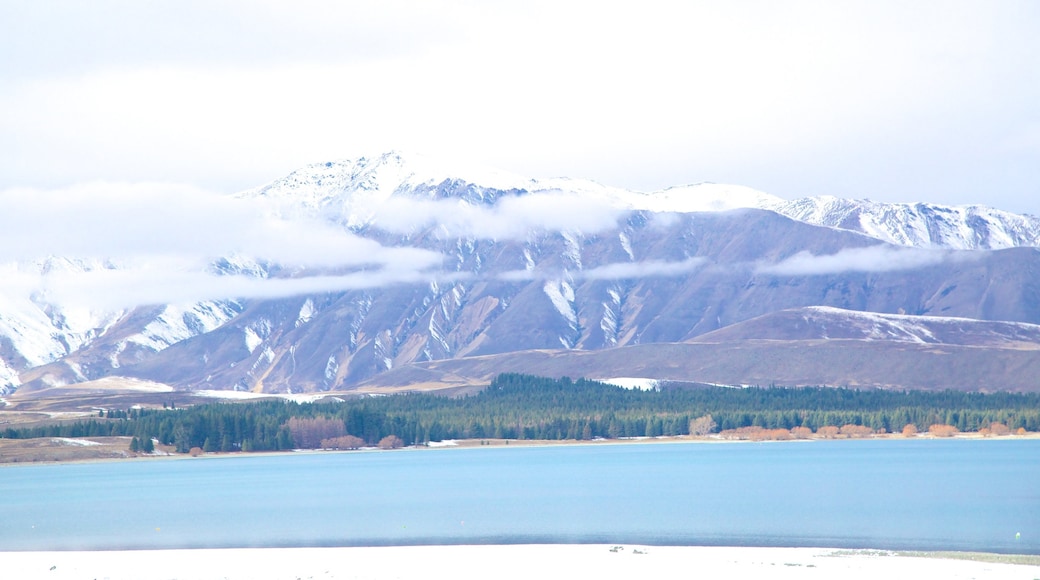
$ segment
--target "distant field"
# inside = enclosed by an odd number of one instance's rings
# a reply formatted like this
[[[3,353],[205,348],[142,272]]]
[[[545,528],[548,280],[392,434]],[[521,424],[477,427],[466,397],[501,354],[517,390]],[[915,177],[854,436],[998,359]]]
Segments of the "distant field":
[[[100,437],[86,439],[44,438],[17,440],[0,438],[0,463],[58,462],[124,458],[129,457],[129,437]]]

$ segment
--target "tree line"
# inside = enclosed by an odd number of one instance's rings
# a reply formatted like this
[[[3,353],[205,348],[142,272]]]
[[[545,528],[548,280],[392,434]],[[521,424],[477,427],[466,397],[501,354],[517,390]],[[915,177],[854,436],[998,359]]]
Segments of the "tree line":
[[[554,379],[518,374],[502,374],[476,395],[454,398],[424,392],[306,403],[271,400],[255,402],[219,402],[178,409],[137,409],[110,412],[90,420],[25,428],[6,428],[0,435],[9,438],[119,436],[136,437],[141,447],[151,438],[184,454],[193,448],[209,451],[253,451],[327,447],[349,448],[380,445],[411,445],[448,439],[577,439],[670,436],[753,428],[776,430],[864,427],[876,432],[900,432],[907,426],[949,425],[962,432],[978,431],[999,423],[1013,430],[1040,431],[1040,394],[863,390],[823,387],[799,388],[669,388],[647,391],[629,390],[591,380]]]

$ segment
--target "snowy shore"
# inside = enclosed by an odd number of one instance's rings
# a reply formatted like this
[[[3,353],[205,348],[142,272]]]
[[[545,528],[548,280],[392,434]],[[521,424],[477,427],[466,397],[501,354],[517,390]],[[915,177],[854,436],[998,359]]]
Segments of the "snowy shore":
[[[693,577],[778,579],[833,578],[861,580],[914,578],[1033,580],[1040,577],[1040,557],[1027,557],[975,556],[935,554],[923,557],[880,551],[813,548],[666,547],[591,545],[484,545],[336,548],[164,550],[73,552],[0,552],[0,568],[22,580],[46,579],[173,580],[226,579],[230,580],[443,578],[466,579],[596,578],[600,580],[642,578]]]

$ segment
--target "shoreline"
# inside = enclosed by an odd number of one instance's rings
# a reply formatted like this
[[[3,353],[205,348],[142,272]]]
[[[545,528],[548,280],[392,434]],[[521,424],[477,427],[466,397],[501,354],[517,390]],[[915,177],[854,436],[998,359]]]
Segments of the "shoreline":
[[[981,579],[1031,580],[1040,577],[1040,557],[966,552],[906,552],[820,548],[693,547],[592,544],[535,544],[527,545],[475,545],[323,548],[266,548],[173,550],[34,552],[0,552],[5,571],[14,572],[22,579],[107,578],[111,580],[201,580],[210,578],[264,580],[307,578],[315,580],[413,578],[485,579],[490,578],[593,577],[606,580],[673,575],[700,577],[751,577],[769,579],[808,578],[841,578],[845,580],[934,577],[958,580]]]
[[[31,443],[54,438],[22,439],[0,439],[0,469],[11,466],[48,465],[107,462],[202,459],[206,460],[325,453],[417,452],[465,449],[489,449],[543,447],[562,447],[612,445],[704,444],[711,445],[736,444],[803,444],[822,441],[907,441],[914,440],[931,441],[954,440],[991,441],[1040,440],[1040,433],[1029,432],[1025,434],[993,435],[982,435],[976,432],[963,432],[950,437],[937,437],[924,432],[911,438],[896,433],[863,437],[812,437],[800,439],[775,440],[767,439],[762,440],[725,438],[714,435],[693,437],[688,435],[613,439],[571,440],[463,439],[442,441],[429,446],[418,445],[394,449],[382,449],[371,447],[350,450],[336,449],[299,449],[275,451],[237,452],[209,452],[197,456],[166,451],[149,454],[132,455],[125,449],[126,456],[110,456],[54,459],[42,458],[21,460],[5,458],[4,453],[5,442],[9,445],[16,445],[20,442]],[[84,441],[115,438],[87,438],[77,438]],[[97,448],[86,444],[82,449]],[[109,451],[116,452],[120,451],[109,446]],[[58,444],[50,449],[64,447]]]

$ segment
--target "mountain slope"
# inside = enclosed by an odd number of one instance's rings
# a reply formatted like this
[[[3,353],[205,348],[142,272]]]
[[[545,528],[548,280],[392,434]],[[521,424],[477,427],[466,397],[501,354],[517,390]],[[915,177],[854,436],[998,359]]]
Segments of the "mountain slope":
[[[920,344],[1033,349],[1040,348],[1040,325],[997,321],[984,321],[966,318],[900,315],[853,311],[830,307],[814,306],[778,311],[735,324],[694,338],[691,342],[709,343],[732,342],[747,340],[826,340],[830,339],[901,342]]]
[[[414,363],[370,378],[357,386],[363,390],[444,389],[485,385],[498,373],[513,372],[555,377],[563,376],[608,379],[615,377],[643,377],[648,379],[739,386],[837,386],[898,389],[1035,392],[1040,388],[1035,378],[1040,370],[1040,349],[987,348],[953,345],[925,345],[910,343],[832,339],[779,341],[748,340],[729,343],[663,343],[639,345],[596,351],[521,351],[487,356]]]
[[[1040,387],[1040,325],[901,315],[881,315],[812,306],[773,313],[696,337],[685,343],[644,344],[597,351],[550,350],[522,351],[480,357],[413,363],[370,378],[360,386],[365,389],[430,388],[458,388],[485,384],[498,372],[519,372],[548,376],[580,376],[602,379],[621,376],[727,385],[838,386],[903,389],[1036,392]]]
[[[555,234],[524,242],[479,242],[454,248],[466,277],[448,284],[403,285],[382,289],[247,303],[240,315],[214,331],[189,338],[119,369],[118,373],[186,388],[221,388],[227,384],[247,391],[345,390],[407,363],[542,349],[602,350],[627,345],[682,342],[726,332],[731,325],[766,315],[758,324],[783,331],[782,318],[773,312],[816,305],[864,311],[858,315],[844,314],[844,327],[825,308],[811,311],[818,328],[861,328],[858,332],[793,336],[763,334],[752,338],[783,339],[864,338],[877,325],[877,336],[893,336],[900,324],[907,340],[941,334],[938,322],[905,322],[898,313],[928,314],[964,318],[1040,322],[1040,251],[1029,248],[985,252],[893,271],[856,271],[814,275],[774,273],[758,265],[784,263],[805,252],[826,256],[853,249],[887,248],[865,237],[835,229],[813,227],[766,211],[744,211],[685,215],[665,229],[635,218],[619,232],[587,237]],[[87,347],[66,360],[38,368],[24,376],[28,388],[61,380],[72,362],[80,368],[103,366],[108,353]],[[622,233],[646,260],[630,261],[621,242]],[[674,269],[665,275],[653,275],[663,264]],[[975,334],[978,344],[989,345],[985,334]],[[533,262],[532,270],[520,269],[528,256]],[[869,315],[867,310],[894,316]],[[510,279],[519,270],[523,279]]]

